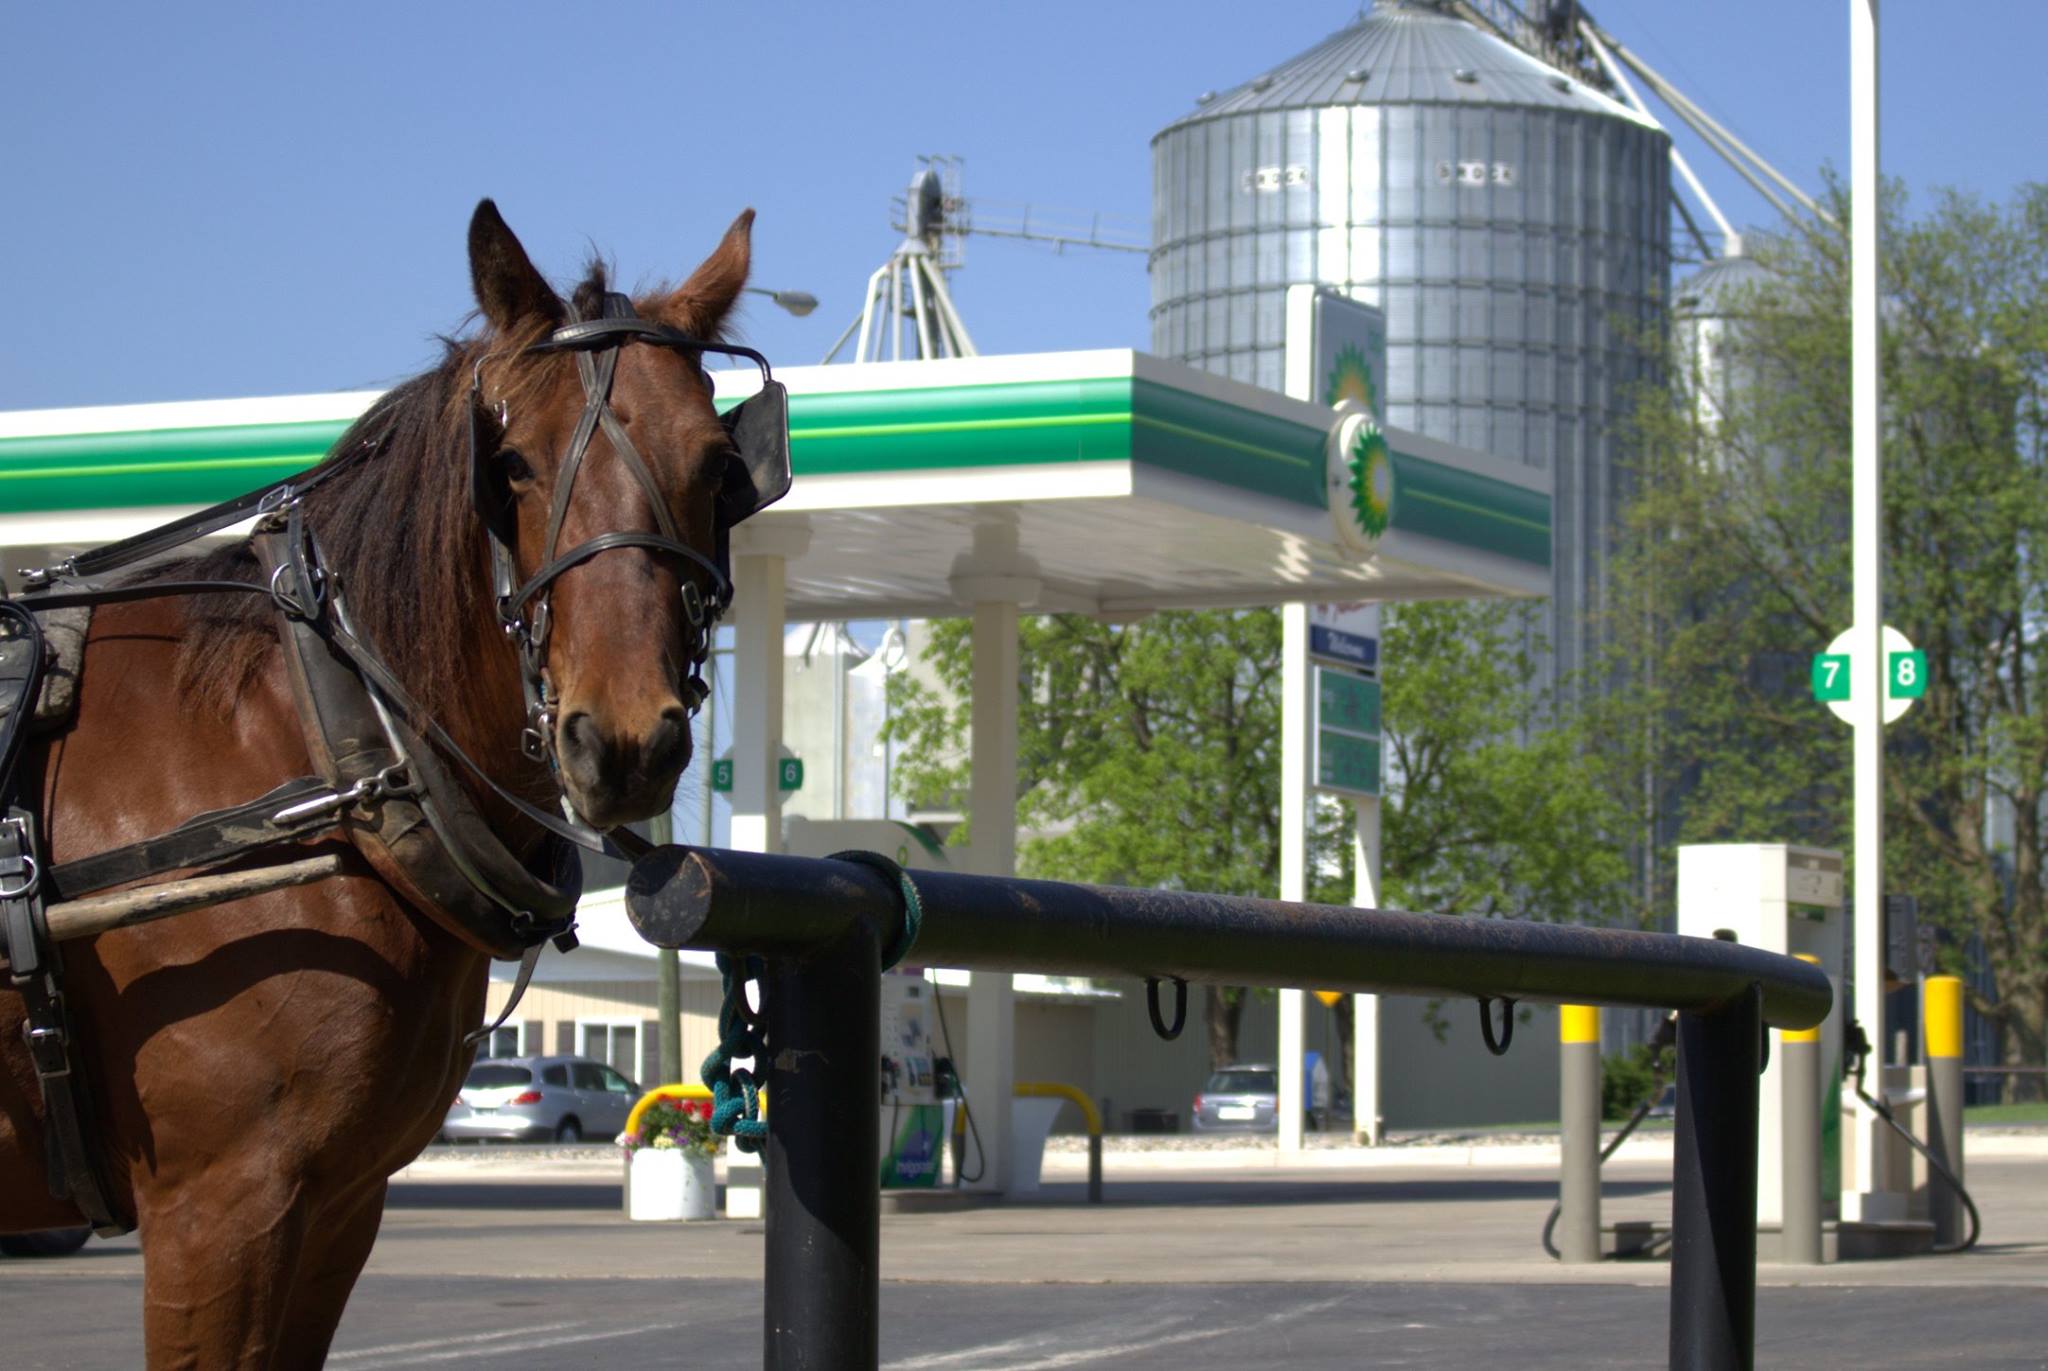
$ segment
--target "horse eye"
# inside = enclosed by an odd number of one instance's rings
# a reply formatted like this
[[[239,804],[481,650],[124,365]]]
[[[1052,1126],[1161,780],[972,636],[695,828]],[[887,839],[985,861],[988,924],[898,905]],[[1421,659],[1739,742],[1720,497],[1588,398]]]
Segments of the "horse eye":
[[[504,449],[498,453],[496,461],[501,473],[508,482],[516,486],[531,483],[535,478],[534,472],[522,454],[513,449]]]

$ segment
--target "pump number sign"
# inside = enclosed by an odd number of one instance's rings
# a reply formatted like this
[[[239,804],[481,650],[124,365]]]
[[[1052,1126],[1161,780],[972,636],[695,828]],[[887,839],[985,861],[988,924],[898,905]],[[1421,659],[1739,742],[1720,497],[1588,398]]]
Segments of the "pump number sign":
[[[790,792],[801,790],[804,774],[803,762],[797,757],[786,755],[780,759],[777,772],[779,791]],[[712,765],[712,788],[715,793],[731,793],[734,784],[733,760],[729,754],[714,761]]]
[[[1315,723],[1311,777],[1317,789],[1364,796],[1378,796],[1381,792],[1381,687],[1378,681],[1355,671],[1319,665],[1315,667]]]
[[[1886,656],[1886,685],[1882,720],[1889,724],[1903,715],[1926,692],[1927,672],[1925,653],[1915,649],[1902,634],[1888,625],[1883,628],[1883,643]],[[1826,651],[1813,657],[1811,681],[1813,696],[1846,722],[1855,722],[1851,706],[1853,682],[1865,677],[1856,667],[1852,650],[1856,631],[1848,629],[1831,642]]]

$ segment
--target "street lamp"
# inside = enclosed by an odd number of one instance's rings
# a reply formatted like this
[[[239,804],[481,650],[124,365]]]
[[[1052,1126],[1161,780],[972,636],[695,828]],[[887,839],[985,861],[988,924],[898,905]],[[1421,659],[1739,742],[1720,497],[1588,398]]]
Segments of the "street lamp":
[[[781,291],[749,286],[744,288],[747,292],[766,295],[777,305],[796,317],[803,317],[814,311],[818,304],[816,297],[805,291]]]

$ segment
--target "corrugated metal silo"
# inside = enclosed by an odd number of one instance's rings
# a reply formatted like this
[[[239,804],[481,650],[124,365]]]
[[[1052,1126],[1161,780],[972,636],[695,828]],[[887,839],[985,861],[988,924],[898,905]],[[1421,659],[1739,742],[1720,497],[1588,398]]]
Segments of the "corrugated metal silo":
[[[1737,253],[1708,263],[1679,283],[1674,290],[1674,323],[1677,339],[1677,363],[1687,370],[1680,379],[1701,421],[1710,426],[1718,422],[1744,390],[1760,380],[1730,352],[1731,331],[1739,326],[1743,314],[1760,306],[1775,281],[1771,271],[1753,258]]]
[[[1370,14],[1298,57],[1203,103],[1154,138],[1153,351],[1269,388],[1281,388],[1285,289],[1296,282],[1332,284],[1385,311],[1388,330],[1388,419],[1395,425],[1554,471],[1555,592],[1548,631],[1560,670],[1584,661],[1616,502],[1615,463],[1630,386],[1650,375],[1669,272],[1669,137],[1651,121],[1424,0],[1383,0]]]

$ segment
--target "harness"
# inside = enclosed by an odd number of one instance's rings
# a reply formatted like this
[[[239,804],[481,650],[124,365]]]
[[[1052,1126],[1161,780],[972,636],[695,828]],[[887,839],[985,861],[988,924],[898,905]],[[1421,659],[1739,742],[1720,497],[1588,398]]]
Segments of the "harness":
[[[535,806],[497,782],[426,711],[353,624],[341,578],[329,569],[304,510],[308,492],[385,449],[375,434],[309,471],[48,568],[24,571],[25,593],[11,598],[0,584],[0,700],[15,699],[0,717],[0,926],[11,982],[26,1002],[25,1036],[46,1104],[52,1196],[70,1199],[101,1233],[126,1232],[132,1225],[114,1214],[93,1148],[91,1106],[45,906],[165,874],[237,864],[327,834],[340,833],[390,886],[471,947],[522,964],[505,1012],[466,1041],[482,1038],[512,1014],[546,942],[570,951],[582,873],[575,848],[632,859],[648,845],[624,827],[599,832],[571,815]],[[636,316],[626,296],[607,292],[596,319],[572,318],[522,354],[573,354],[586,402],[559,468],[537,572],[519,582],[514,493],[493,461],[503,442],[507,414],[484,397],[483,358],[472,369],[467,428],[472,506],[488,535],[496,616],[517,651],[526,706],[520,744],[562,787],[553,739],[557,701],[546,665],[552,586],[567,570],[617,548],[641,548],[683,562],[684,707],[693,716],[708,694],[702,675],[718,619],[730,605],[729,530],[783,496],[790,486],[786,392],[758,351],[704,340]],[[292,780],[244,804],[195,816],[163,834],[59,865],[48,864],[40,845],[33,796],[23,793],[17,769],[47,658],[36,611],[193,594],[262,594],[271,600],[296,713],[317,774]],[[609,404],[618,352],[635,342],[667,348],[691,360],[708,390],[704,353],[747,358],[761,370],[761,389],[721,416],[732,447],[715,509],[716,545],[710,557],[683,541],[653,474]],[[612,531],[558,552],[561,531],[594,434],[600,429],[649,502],[658,532]],[[191,580],[108,586],[94,580],[249,518],[263,581]],[[476,800],[490,794],[545,832],[538,855],[525,862],[492,831]]]

